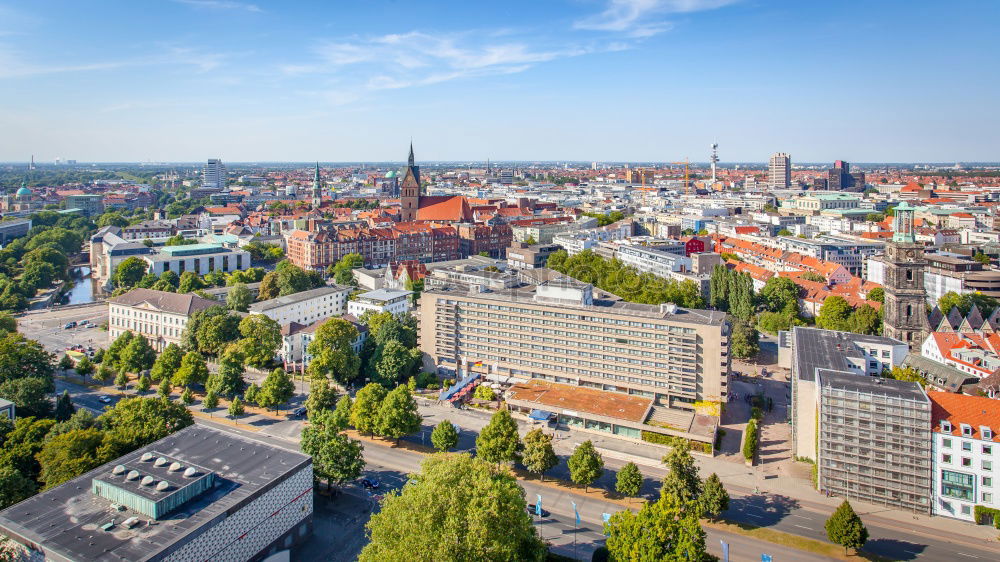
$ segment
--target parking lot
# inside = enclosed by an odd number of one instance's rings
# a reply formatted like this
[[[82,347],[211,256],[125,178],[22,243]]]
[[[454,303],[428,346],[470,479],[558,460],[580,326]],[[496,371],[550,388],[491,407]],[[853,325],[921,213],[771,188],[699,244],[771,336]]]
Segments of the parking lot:
[[[107,305],[103,303],[95,303],[91,305],[62,308],[27,313],[17,319],[19,331],[27,338],[37,340],[48,350],[55,353],[62,352],[74,345],[92,346],[96,348],[107,348],[107,332],[96,327],[107,321]],[[66,323],[77,322],[77,328],[65,329]],[[93,327],[81,327],[80,324],[86,321],[90,322]]]

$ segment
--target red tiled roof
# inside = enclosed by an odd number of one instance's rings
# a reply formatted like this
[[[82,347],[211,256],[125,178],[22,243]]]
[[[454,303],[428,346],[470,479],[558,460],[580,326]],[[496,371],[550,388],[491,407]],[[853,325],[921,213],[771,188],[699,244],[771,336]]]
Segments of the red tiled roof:
[[[968,424],[972,429],[972,436],[978,439],[983,439],[980,430],[980,426],[990,428],[993,435],[991,441],[1000,443],[1000,400],[993,399],[986,397],[966,395],[946,392],[928,391],[927,394],[932,403],[932,422],[934,431],[940,432],[940,421],[945,420],[950,421],[952,428],[952,435],[961,436],[961,424]]]
[[[472,213],[464,196],[425,196],[420,198],[420,205],[417,211],[417,220],[428,221],[467,221],[472,220]]]

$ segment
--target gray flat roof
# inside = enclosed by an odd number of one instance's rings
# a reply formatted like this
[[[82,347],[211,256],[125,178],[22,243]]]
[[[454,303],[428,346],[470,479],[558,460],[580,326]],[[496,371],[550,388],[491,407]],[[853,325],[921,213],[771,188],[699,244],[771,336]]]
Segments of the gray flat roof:
[[[262,443],[234,434],[197,425],[193,425],[156,442],[141,448],[54,488],[38,494],[0,512],[0,531],[18,541],[36,545],[44,551],[70,560],[141,561],[168,553],[188,535],[197,533],[206,525],[240,508],[259,495],[311,463],[310,457],[297,452]],[[185,504],[153,525],[147,525],[149,517],[130,510],[116,511],[109,501],[91,493],[91,479],[110,472],[115,465],[138,462],[144,452],[165,455],[180,462],[202,467],[215,473],[217,483],[215,487]],[[128,530],[120,524],[133,515],[143,521]],[[107,532],[99,528],[113,519],[117,525]]]
[[[378,289],[359,294],[357,298],[362,299],[368,299],[373,300],[386,301],[408,295],[413,292],[401,289],[380,288]]]
[[[821,387],[896,398],[925,403],[929,403],[929,399],[918,383],[901,381],[874,376],[867,376],[822,369],[818,373]]]
[[[903,342],[889,337],[865,335],[804,327],[794,327],[792,331],[793,348],[795,355],[793,359],[797,365],[797,375],[799,380],[814,381],[817,369],[830,369],[846,372],[849,368],[847,358],[863,360],[865,356],[854,344],[907,345]]]
[[[330,285],[321,287],[255,303],[249,306],[249,312],[261,312],[320,297],[339,292],[350,291],[348,287],[336,285]]]

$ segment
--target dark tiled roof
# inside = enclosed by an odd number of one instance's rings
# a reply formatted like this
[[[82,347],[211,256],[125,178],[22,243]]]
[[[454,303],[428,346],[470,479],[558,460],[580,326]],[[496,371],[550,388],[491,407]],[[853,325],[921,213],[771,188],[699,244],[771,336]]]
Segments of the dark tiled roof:
[[[141,288],[136,288],[122,295],[108,299],[109,303],[131,306],[136,306],[147,304],[160,311],[177,314],[190,315],[199,310],[205,309],[221,303],[192,294],[180,294]]]

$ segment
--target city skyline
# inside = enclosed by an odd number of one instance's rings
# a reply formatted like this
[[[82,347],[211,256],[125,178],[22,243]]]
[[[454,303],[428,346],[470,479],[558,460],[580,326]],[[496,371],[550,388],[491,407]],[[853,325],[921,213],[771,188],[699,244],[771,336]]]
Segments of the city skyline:
[[[0,4],[0,129],[0,161],[51,161],[58,157],[90,162],[195,162],[216,156],[228,162],[399,161],[399,137],[417,137],[422,161],[646,161],[707,160],[710,143],[719,142],[722,162],[765,162],[772,152],[790,152],[793,162],[962,162],[998,160],[993,135],[1000,116],[987,110],[997,79],[988,72],[997,44],[987,25],[997,6],[967,3],[943,5],[931,2],[845,3],[834,10],[797,3],[736,0],[606,0],[476,5],[441,2],[414,8],[381,1],[339,9],[321,5],[211,0],[176,0],[137,5],[122,3],[96,8],[58,1],[43,9],[27,3]],[[918,32],[934,21],[934,41]],[[960,89],[949,76],[962,76]]]

